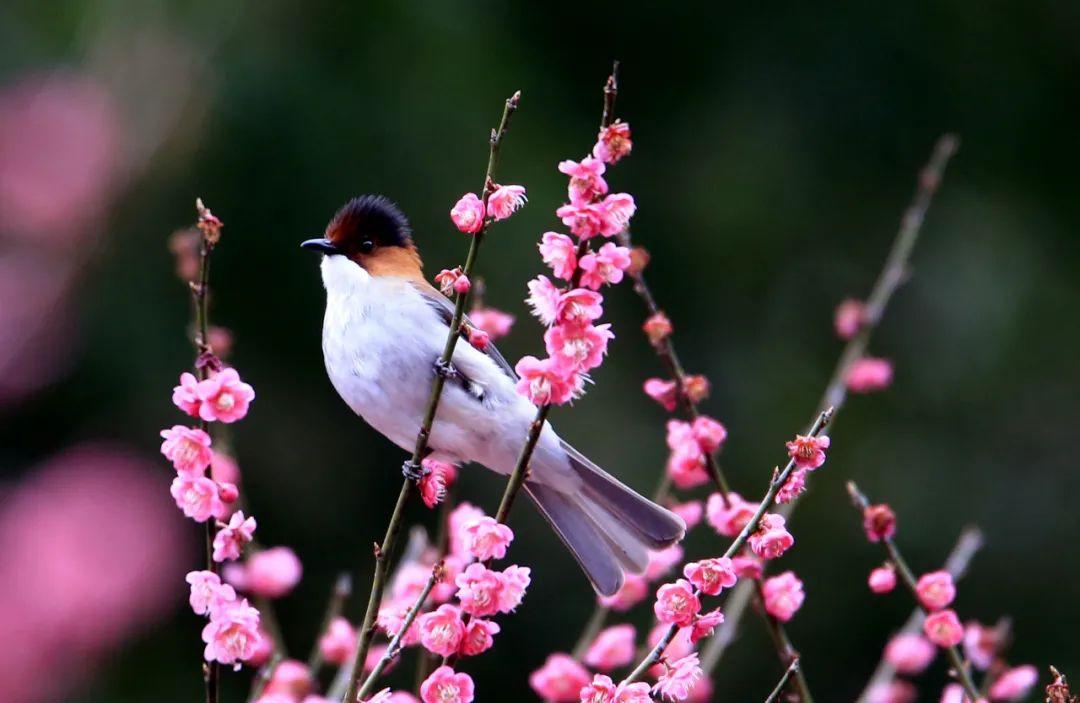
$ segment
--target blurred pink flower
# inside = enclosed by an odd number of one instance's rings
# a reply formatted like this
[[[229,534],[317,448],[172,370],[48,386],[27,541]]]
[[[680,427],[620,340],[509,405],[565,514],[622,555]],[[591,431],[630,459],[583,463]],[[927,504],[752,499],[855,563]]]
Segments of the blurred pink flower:
[[[506,336],[509,332],[515,320],[514,316],[493,308],[482,307],[476,307],[469,314],[469,319],[473,326],[487,333],[493,341]]]
[[[707,500],[706,507],[706,518],[709,523],[721,536],[736,537],[751,519],[757,509],[757,505],[747,502],[737,492],[728,492],[726,500],[720,493],[712,493]]]
[[[902,633],[894,636],[886,645],[883,657],[890,664],[900,673],[908,675],[919,674],[929,666],[936,654],[936,649],[928,640],[919,634],[907,633]]]
[[[938,611],[928,615],[923,625],[924,632],[929,640],[940,647],[946,648],[958,645],[962,642],[964,635],[963,628],[955,612],[950,609]]]
[[[547,703],[578,703],[579,693],[582,688],[589,684],[591,679],[587,670],[570,656],[563,653],[555,653],[548,656],[543,666],[529,675],[529,683],[535,693]]]
[[[874,685],[867,693],[867,703],[914,703],[918,698],[918,692],[913,684],[902,679],[895,678],[887,682]]]
[[[848,370],[845,379],[846,385],[851,392],[858,393],[867,393],[884,389],[891,384],[893,376],[893,368],[891,362],[885,359],[865,357],[854,362]]]
[[[713,610],[695,617],[690,629],[691,630],[690,639],[692,644],[696,644],[702,639],[712,635],[716,626],[724,622],[724,617],[719,608]]]
[[[302,576],[302,565],[295,553],[289,547],[279,546],[257,552],[248,557],[245,567],[244,585],[241,590],[245,590],[257,596],[269,598],[277,598],[285,595],[293,589]]]
[[[896,587],[896,575],[894,567],[890,564],[886,564],[871,571],[868,578],[868,584],[872,592],[879,594],[883,594],[891,592]]]
[[[634,659],[636,632],[633,626],[628,624],[619,624],[607,628],[601,631],[590,645],[583,658],[584,663],[593,668],[603,672],[608,672],[631,663]]]
[[[330,664],[342,665],[348,662],[355,652],[357,644],[357,632],[345,618],[338,616],[331,621],[325,633],[320,637],[318,645],[323,659]]]
[[[946,607],[955,599],[956,591],[951,574],[946,571],[937,571],[922,575],[917,582],[917,593],[920,603],[928,610],[940,610]]]
[[[804,601],[803,583],[793,572],[789,571],[763,581],[762,589],[766,611],[782,622],[788,622],[801,607]]]
[[[636,574],[626,574],[624,582],[617,592],[611,596],[600,596],[598,599],[601,604],[618,612],[624,612],[646,599],[649,593],[649,583],[643,576]]]
[[[846,299],[837,306],[834,317],[834,327],[838,336],[845,340],[849,339],[857,333],[863,322],[865,306],[862,302],[854,299]]]
[[[668,508],[682,519],[686,525],[687,531],[691,530],[700,523],[704,514],[704,507],[701,501],[697,500],[693,500],[685,502],[669,505]]]
[[[994,682],[989,691],[989,699],[996,700],[1015,701],[1023,699],[1038,682],[1038,671],[1033,665],[1024,665],[1007,670]]]
[[[279,662],[264,690],[264,695],[283,694],[293,701],[301,699],[311,692],[313,683],[311,671],[305,663],[292,659],[287,659]]]
[[[682,546],[678,544],[674,544],[661,550],[648,550],[648,561],[644,575],[647,580],[654,581],[665,576],[678,564],[682,562],[684,554]]]
[[[669,412],[673,411],[676,406],[678,389],[676,381],[670,380],[665,380],[658,378],[649,378],[644,382],[643,387],[644,392],[663,407]]]

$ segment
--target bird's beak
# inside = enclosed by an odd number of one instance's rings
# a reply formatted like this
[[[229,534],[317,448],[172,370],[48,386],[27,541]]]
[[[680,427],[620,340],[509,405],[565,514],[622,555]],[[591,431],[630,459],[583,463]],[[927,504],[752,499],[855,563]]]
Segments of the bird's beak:
[[[325,238],[317,238],[307,240],[302,242],[301,247],[309,250],[318,251],[326,255],[340,254],[341,252],[331,241]]]

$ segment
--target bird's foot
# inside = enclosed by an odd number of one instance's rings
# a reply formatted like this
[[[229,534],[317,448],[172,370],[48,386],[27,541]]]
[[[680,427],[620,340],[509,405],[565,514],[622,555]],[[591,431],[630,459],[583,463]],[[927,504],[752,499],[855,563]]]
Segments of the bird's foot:
[[[403,476],[408,479],[414,481],[418,481],[430,473],[430,470],[425,467],[421,464],[410,459],[405,461],[402,467]]]
[[[434,362],[433,367],[436,375],[448,380],[457,377],[458,373],[453,364],[440,358]]]

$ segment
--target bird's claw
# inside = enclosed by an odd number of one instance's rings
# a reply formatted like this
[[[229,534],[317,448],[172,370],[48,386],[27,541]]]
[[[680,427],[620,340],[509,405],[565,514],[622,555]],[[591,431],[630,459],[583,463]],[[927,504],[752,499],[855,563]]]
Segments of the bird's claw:
[[[444,379],[451,379],[457,377],[457,371],[450,361],[439,359],[434,362],[434,371],[436,375],[441,377]]]
[[[410,459],[405,461],[402,467],[402,472],[405,478],[414,481],[418,481],[428,474],[431,471],[421,464],[413,461]]]

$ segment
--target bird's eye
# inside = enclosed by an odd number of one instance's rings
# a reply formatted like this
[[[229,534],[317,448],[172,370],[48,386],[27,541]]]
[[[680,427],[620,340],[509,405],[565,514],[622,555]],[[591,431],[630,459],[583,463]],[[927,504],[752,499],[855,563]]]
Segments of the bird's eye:
[[[368,254],[372,252],[375,247],[374,241],[370,240],[363,240],[360,245],[360,249],[361,253]]]

